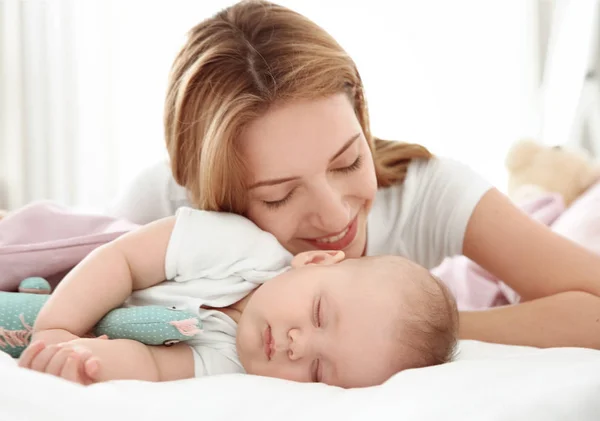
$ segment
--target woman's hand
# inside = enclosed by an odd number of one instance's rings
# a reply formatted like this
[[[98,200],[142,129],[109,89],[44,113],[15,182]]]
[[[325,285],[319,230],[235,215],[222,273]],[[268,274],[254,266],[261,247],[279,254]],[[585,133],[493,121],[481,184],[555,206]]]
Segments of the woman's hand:
[[[74,341],[48,345],[42,341],[35,341],[23,352],[19,360],[19,366],[22,367],[49,374],[83,385],[88,385],[96,382],[96,375],[99,373],[100,363],[99,359],[95,357],[90,349]]]

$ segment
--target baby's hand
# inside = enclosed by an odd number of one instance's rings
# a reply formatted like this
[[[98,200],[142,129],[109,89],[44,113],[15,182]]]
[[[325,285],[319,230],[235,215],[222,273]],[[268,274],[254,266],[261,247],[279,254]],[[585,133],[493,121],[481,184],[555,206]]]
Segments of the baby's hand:
[[[31,343],[41,340],[47,345],[51,345],[66,342],[68,342],[72,340],[79,339],[79,337],[63,329],[47,329],[49,330],[36,331],[32,334]]]
[[[41,372],[47,373],[53,375],[84,385],[88,385],[94,383],[99,370],[99,362],[98,358],[94,357],[91,351],[87,348],[78,344],[74,341],[51,345],[47,345],[41,341],[35,341],[23,352],[19,360],[19,366]]]

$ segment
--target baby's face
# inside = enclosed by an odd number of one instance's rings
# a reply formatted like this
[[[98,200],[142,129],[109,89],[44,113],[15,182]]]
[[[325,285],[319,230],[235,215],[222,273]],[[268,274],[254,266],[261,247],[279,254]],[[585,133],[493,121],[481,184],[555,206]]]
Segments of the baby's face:
[[[380,275],[362,260],[347,260],[339,263],[307,265],[295,268],[267,282],[255,291],[245,307],[238,326],[237,345],[240,359],[247,373],[304,382],[321,382],[342,387],[363,387],[380,384],[395,373],[393,361],[398,348],[397,328],[393,324],[402,304],[398,301],[399,288],[411,288],[411,283],[404,283],[393,280],[373,279]]]

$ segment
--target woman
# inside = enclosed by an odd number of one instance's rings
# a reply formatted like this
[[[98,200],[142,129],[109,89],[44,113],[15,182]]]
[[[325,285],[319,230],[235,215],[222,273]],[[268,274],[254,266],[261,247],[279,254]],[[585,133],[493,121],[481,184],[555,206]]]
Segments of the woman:
[[[353,258],[361,255],[401,254],[431,269],[445,257],[464,254],[503,280],[521,296],[522,303],[485,311],[461,312],[460,337],[501,343],[538,346],[580,346],[600,349],[600,258],[534,222],[468,168],[456,162],[434,157],[423,146],[379,140],[371,134],[362,83],[354,62],[329,34],[306,18],[286,8],[259,0],[236,4],[195,26],[173,65],[165,108],[165,132],[171,167],[156,166],[141,174],[115,206],[113,213],[141,224],[171,214],[181,205],[243,214],[272,234],[292,253],[315,249],[340,249]]]

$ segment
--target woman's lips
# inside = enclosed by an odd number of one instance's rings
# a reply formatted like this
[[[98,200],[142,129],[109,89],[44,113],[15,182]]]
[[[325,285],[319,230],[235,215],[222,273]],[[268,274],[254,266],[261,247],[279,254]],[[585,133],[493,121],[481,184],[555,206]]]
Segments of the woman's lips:
[[[304,239],[308,242],[315,248],[323,250],[342,250],[349,246],[353,242],[356,237],[358,229],[358,213],[357,216],[339,233],[316,239]]]
[[[268,360],[272,360],[271,359],[273,352],[273,341],[270,324],[269,326],[268,324],[263,333],[263,346],[264,352]]]

